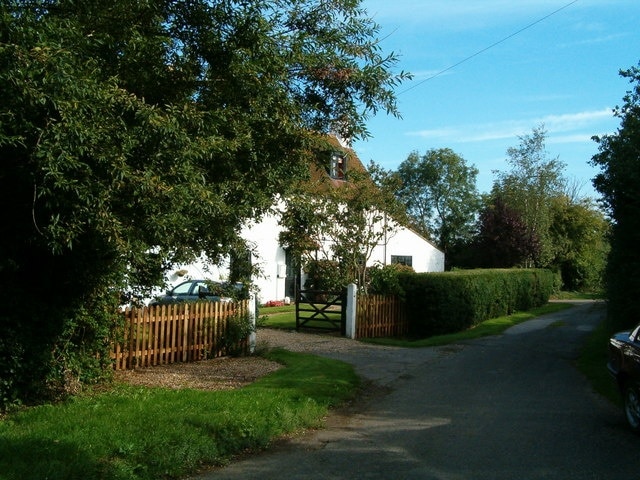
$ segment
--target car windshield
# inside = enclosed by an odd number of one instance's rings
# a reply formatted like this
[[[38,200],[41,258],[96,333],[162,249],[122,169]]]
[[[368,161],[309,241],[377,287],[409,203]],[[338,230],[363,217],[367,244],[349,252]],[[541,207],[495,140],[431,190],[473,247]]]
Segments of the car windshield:
[[[203,291],[209,293],[209,287],[207,283],[205,282],[199,282],[195,285],[194,292],[195,293],[199,293],[197,292]]]
[[[191,285],[191,282],[186,282],[175,287],[173,291],[174,296],[175,295],[184,295],[189,293]]]

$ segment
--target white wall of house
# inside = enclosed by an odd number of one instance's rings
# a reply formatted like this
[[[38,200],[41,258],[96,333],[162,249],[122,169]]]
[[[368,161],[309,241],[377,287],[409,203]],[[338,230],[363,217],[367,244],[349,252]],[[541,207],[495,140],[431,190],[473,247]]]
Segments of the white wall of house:
[[[273,214],[267,214],[259,221],[246,226],[242,231],[242,237],[247,241],[252,252],[252,265],[257,271],[253,281],[258,290],[257,294],[260,302],[264,303],[270,301],[283,301],[287,297],[286,288],[286,251],[279,245],[278,238],[281,228],[278,223],[278,217]]]
[[[263,304],[269,301],[283,301],[287,299],[286,284],[287,277],[286,252],[279,244],[278,237],[281,230],[278,221],[278,216],[274,214],[267,214],[260,221],[252,222],[243,229],[241,235],[247,241],[252,252],[252,263],[259,273],[254,277],[253,282],[258,291],[257,294],[259,302]],[[397,227],[395,231],[375,248],[368,262],[368,266],[392,264],[395,256],[411,257],[411,265],[417,273],[444,271],[444,253],[418,234],[404,227]],[[223,281],[228,279],[228,262],[215,266],[208,265],[206,261],[201,260],[189,265],[181,265],[167,273],[167,284],[172,287],[188,279],[207,279]]]
[[[445,254],[428,241],[410,229],[403,227],[398,227],[396,231],[387,238],[386,243],[382,243],[377,246],[372,255],[370,263],[378,263],[384,265],[388,265],[394,263],[394,257],[407,257],[411,259],[411,266],[417,273],[434,272],[444,272]]]

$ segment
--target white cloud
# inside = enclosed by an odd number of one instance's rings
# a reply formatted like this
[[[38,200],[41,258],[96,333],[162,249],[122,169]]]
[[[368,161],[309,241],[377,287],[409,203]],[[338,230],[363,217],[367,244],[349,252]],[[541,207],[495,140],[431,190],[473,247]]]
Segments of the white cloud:
[[[494,123],[448,126],[435,129],[429,129],[407,132],[406,135],[425,139],[461,143],[484,142],[516,138],[530,133],[533,128],[543,124],[548,134],[548,138],[551,143],[569,143],[590,141],[592,135],[596,134],[597,126],[613,118],[611,107],[605,109],[555,115],[548,115],[543,117],[518,120],[512,120]]]
[[[508,138],[513,138],[523,134],[530,126],[524,127],[524,122],[505,122],[498,124],[465,125],[454,127],[448,127],[407,132],[407,136],[419,137],[425,139],[463,143],[493,141]]]
[[[455,127],[450,127],[448,128],[444,128],[423,130],[411,132],[407,132],[406,135],[410,136],[414,136],[424,138],[431,138],[435,139],[450,138],[460,135],[460,130]]]
[[[602,35],[598,35],[594,37],[572,42],[558,45],[563,48],[581,46],[589,46],[618,41],[625,38],[631,35],[628,33],[614,33],[616,34]]]

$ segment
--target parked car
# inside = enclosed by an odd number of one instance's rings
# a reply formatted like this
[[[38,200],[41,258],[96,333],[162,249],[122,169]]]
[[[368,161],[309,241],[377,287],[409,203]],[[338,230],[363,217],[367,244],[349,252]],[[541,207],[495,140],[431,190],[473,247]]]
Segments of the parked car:
[[[173,288],[167,291],[165,295],[158,298],[150,303],[150,305],[157,305],[199,301],[204,300],[216,302],[223,300],[215,287],[221,283],[204,280],[189,280],[179,284]]]
[[[157,305],[199,301],[228,302],[239,299],[244,299],[248,298],[248,289],[240,282],[231,284],[226,282],[219,282],[199,279],[201,280],[190,280],[180,283],[172,289],[167,291],[165,295],[153,300],[149,305]]]
[[[611,337],[609,343],[609,359],[607,368],[616,381],[622,394],[626,419],[631,429],[636,433],[640,433],[640,324],[632,331],[620,332]]]

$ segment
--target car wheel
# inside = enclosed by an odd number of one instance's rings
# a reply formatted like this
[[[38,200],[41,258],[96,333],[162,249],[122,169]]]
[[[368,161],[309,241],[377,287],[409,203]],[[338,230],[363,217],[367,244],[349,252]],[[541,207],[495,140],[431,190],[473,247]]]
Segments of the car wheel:
[[[624,389],[624,409],[627,421],[631,429],[636,433],[640,433],[640,395],[637,388],[633,385],[626,385]]]

